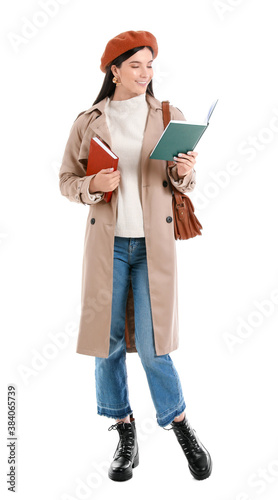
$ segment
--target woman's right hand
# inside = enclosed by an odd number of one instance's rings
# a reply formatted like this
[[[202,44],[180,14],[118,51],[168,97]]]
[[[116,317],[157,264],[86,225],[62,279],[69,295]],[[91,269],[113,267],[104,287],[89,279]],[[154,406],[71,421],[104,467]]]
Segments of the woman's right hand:
[[[110,168],[100,170],[90,182],[89,189],[90,194],[100,191],[106,192],[113,191],[117,188],[120,182],[120,171],[118,170],[113,171],[113,166],[111,170]]]

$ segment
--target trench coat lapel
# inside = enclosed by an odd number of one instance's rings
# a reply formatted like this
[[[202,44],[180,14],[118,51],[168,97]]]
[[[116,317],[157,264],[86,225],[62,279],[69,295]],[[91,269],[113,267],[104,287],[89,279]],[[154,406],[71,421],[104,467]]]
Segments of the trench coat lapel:
[[[111,142],[112,144],[111,138],[106,119],[105,114],[103,113],[95,120],[89,125],[93,132],[104,142],[108,145],[110,149],[112,149]]]
[[[160,123],[161,119],[160,115],[156,111],[161,108],[159,101],[152,97],[147,94],[146,98],[149,105],[149,112],[147,117],[145,130],[143,140],[141,154],[141,162],[142,178],[143,186],[145,182],[144,173],[149,163],[149,157],[151,153],[163,130]]]
[[[111,137],[105,115],[104,110],[107,101],[107,97],[97,104],[93,106],[87,111],[85,112],[88,113],[97,110],[100,112],[99,116],[94,120],[91,122],[89,126],[92,131],[111,148]]]

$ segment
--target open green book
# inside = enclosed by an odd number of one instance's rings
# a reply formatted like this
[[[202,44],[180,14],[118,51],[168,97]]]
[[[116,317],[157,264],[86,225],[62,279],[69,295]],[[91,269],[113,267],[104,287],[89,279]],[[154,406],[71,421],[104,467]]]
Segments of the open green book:
[[[206,123],[202,124],[192,123],[188,123],[187,121],[171,120],[166,127],[151,154],[149,159],[155,159],[171,161],[173,160],[173,156],[177,156],[180,153],[186,153],[189,151],[193,151],[209,124],[209,120],[218,101],[218,99],[213,102],[205,119]]]

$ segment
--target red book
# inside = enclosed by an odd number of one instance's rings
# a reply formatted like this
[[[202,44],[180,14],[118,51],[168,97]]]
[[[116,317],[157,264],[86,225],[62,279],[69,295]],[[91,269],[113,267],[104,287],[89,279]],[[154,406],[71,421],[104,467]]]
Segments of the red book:
[[[98,173],[100,170],[109,168],[113,167],[115,172],[117,168],[119,157],[113,153],[109,147],[102,141],[97,137],[91,138],[89,154],[88,158],[86,175],[90,175]],[[104,192],[104,198],[103,198],[106,202],[110,202],[113,191],[108,192]]]

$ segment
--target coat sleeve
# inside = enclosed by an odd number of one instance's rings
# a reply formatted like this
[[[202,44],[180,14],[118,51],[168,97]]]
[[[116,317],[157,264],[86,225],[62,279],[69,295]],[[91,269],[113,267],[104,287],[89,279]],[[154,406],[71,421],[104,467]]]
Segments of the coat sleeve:
[[[91,179],[95,177],[96,174],[86,176],[86,168],[79,160],[79,153],[83,135],[86,128],[86,121],[84,120],[83,113],[80,113],[72,125],[67,143],[65,149],[59,173],[59,187],[62,195],[66,197],[71,201],[88,205],[95,204],[101,201],[104,196],[104,192],[89,193],[89,186]]]
[[[177,165],[172,166],[167,166],[167,171],[171,182],[177,190],[183,193],[191,191],[195,188],[196,182],[196,172],[194,168],[189,172],[183,176],[179,176],[177,172]],[[179,120],[186,121],[186,120],[182,112],[177,108],[170,106],[171,119],[175,120]]]

